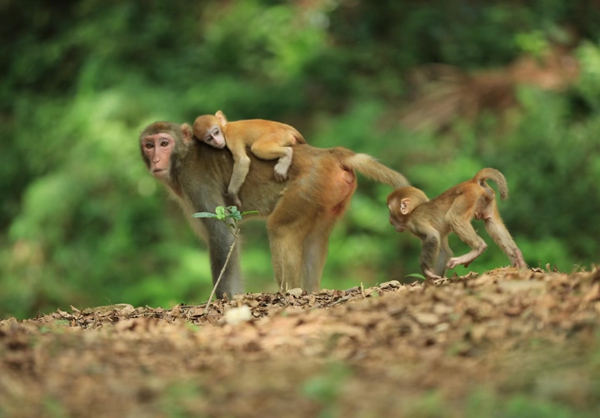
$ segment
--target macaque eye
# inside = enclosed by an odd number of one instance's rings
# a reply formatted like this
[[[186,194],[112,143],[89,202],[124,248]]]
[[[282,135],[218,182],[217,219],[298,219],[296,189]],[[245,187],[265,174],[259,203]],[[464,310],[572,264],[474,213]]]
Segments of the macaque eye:
[[[149,142],[145,143],[145,148],[148,149],[152,149],[153,147],[153,143]]]
[[[169,145],[169,141],[165,140],[161,141],[160,145],[163,147],[167,147]]]
[[[215,136],[219,134],[220,133],[219,129],[215,129],[215,132],[214,130],[213,135],[215,135]]]

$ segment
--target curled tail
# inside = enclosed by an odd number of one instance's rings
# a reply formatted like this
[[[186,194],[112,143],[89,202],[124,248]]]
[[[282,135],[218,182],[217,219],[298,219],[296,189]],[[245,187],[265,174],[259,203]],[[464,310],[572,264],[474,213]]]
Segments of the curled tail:
[[[501,199],[504,200],[508,198],[508,189],[505,177],[501,172],[495,169],[491,168],[485,168],[481,170],[474,176],[473,180],[478,182],[482,182],[488,179],[494,180],[498,186],[499,191]]]
[[[354,153],[346,158],[342,162],[350,168],[359,172],[371,179],[391,186],[395,188],[410,186],[409,181],[401,174],[380,163],[370,155],[358,153]]]

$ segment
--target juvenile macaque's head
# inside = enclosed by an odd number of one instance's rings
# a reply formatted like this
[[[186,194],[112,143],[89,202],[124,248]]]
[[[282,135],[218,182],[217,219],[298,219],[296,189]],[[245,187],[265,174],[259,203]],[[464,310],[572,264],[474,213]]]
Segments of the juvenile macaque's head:
[[[182,153],[192,140],[192,134],[191,127],[187,124],[180,125],[166,122],[156,122],[147,127],[140,135],[140,147],[142,157],[152,175],[159,180],[166,182],[170,181],[170,169],[171,158],[172,154]]]
[[[419,189],[412,187],[403,187],[395,190],[387,197],[387,202],[390,213],[389,221],[395,228],[398,232],[402,232],[407,229],[407,225],[411,212],[419,205],[428,201],[429,200],[425,194]]]
[[[226,139],[224,135],[223,128],[227,124],[227,120],[223,112],[219,110],[215,115],[203,115],[196,118],[193,127],[193,135],[198,139],[218,149],[223,149],[226,145]]]

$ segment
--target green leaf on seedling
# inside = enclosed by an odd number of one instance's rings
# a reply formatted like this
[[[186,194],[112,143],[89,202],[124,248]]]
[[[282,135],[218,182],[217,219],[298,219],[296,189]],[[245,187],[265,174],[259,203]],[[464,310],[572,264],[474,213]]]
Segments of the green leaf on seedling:
[[[216,206],[214,214],[209,212],[199,212],[192,215],[196,218],[215,218],[222,221],[226,223],[228,227],[234,231],[237,229],[237,222],[242,220],[242,217],[248,214],[258,214],[258,211],[246,211],[241,213],[236,206],[230,206],[226,208],[222,206]],[[227,223],[226,220],[231,219],[234,223]]]
[[[405,276],[406,277],[412,277],[417,278],[424,281],[425,280],[426,280],[425,276],[422,275],[417,273],[412,273]]]
[[[229,212],[228,217],[236,220],[237,221],[241,221],[242,219],[241,213],[239,211],[236,206],[231,206],[227,208]]]

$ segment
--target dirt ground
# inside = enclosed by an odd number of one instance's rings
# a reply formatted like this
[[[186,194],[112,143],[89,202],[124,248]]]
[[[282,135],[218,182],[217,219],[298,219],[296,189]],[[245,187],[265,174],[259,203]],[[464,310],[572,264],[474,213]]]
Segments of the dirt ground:
[[[170,309],[116,305],[81,310],[74,307],[30,320],[0,320],[0,417],[430,417],[571,417],[600,416],[600,269],[567,274],[538,268],[522,271],[505,267],[480,275],[472,274],[431,284],[388,282],[369,289],[325,290],[310,295],[297,289],[284,294],[247,294],[213,303],[205,316],[203,306],[178,305]]]

